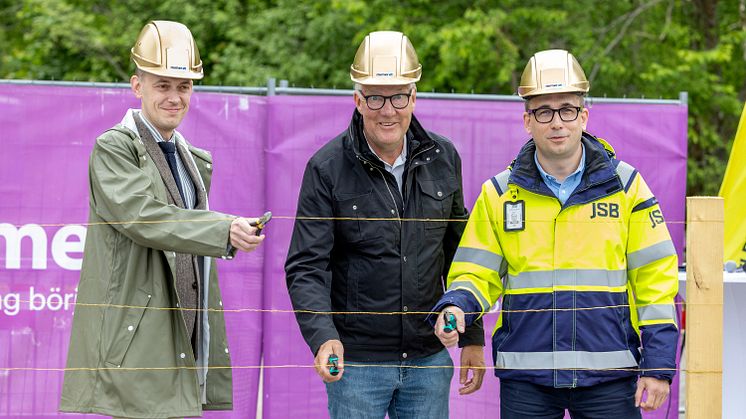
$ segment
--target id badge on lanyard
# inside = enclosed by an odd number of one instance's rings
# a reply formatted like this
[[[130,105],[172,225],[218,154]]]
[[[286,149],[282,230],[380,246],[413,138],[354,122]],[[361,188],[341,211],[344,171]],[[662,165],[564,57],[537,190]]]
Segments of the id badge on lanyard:
[[[506,201],[504,204],[504,231],[508,232],[517,231],[521,231],[525,229],[525,202],[521,199],[516,201]]]

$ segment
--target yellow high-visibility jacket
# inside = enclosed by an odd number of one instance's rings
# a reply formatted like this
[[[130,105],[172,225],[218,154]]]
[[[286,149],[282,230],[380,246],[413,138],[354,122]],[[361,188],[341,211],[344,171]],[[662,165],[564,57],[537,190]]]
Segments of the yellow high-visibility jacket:
[[[453,261],[448,278],[448,291],[433,310],[438,311],[448,305],[455,305],[467,312],[467,324],[481,316],[502,296],[502,309],[492,339],[496,375],[501,378],[522,380],[553,387],[583,387],[637,374],[671,380],[674,374],[678,332],[674,299],[678,291],[676,252],[657,201],[641,176],[631,165],[615,159],[612,147],[585,132],[582,141],[587,157],[581,182],[563,206],[544,183],[534,161],[535,143],[531,140],[525,145],[510,168],[484,183]]]

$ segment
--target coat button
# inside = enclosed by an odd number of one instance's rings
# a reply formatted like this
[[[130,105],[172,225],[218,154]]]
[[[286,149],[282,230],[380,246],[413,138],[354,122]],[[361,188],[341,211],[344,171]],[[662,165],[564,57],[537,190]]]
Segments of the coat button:
[[[391,213],[394,214],[397,212],[393,209],[391,209]]]
[[[403,256],[403,260],[406,264],[407,260],[407,257],[405,256]]]
[[[195,280],[195,282],[193,282],[192,287],[193,289],[197,290],[198,288],[198,284]]]
[[[128,332],[129,331],[133,331],[134,329],[135,328],[131,325],[127,327]]]
[[[225,353],[228,354],[229,352],[228,348],[225,348]]]
[[[357,205],[353,205],[352,208],[353,210],[357,210]]]
[[[211,168],[211,164],[207,163],[209,164],[206,164],[206,168],[210,169]]]
[[[426,161],[430,161],[430,157],[428,157],[427,156]]]
[[[405,351],[402,355],[402,358],[406,359],[408,356],[406,352]]]
[[[222,308],[223,304],[222,301],[219,301],[219,304]]]
[[[403,311],[406,312],[408,311],[408,306],[404,305],[406,306],[403,306]]]
[[[437,154],[438,153],[441,151],[438,149],[435,150]]]
[[[442,197],[443,195],[442,191],[438,191],[437,194],[439,197]]]
[[[182,353],[179,355],[181,359],[184,359],[185,357],[185,353]]]

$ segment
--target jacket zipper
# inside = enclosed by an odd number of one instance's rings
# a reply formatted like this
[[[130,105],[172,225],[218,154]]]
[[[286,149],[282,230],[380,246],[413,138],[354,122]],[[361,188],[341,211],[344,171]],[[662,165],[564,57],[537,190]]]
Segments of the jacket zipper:
[[[435,148],[435,145],[431,145],[427,148],[423,149],[419,151],[410,158],[408,159],[410,162],[409,168],[407,170],[408,173],[411,169],[411,162],[417,157],[423,153],[432,149]],[[406,181],[402,186],[402,193],[403,203],[404,201],[404,196],[405,192],[409,192],[405,189],[407,185]]]
[[[375,167],[378,172],[381,176],[384,183],[385,184],[394,205],[396,213],[396,216],[400,227],[401,229],[402,223],[397,203],[383,172],[378,168],[379,167],[374,166],[372,167]]]
[[[361,161],[365,162],[375,168],[381,176],[394,205],[398,222],[401,228],[402,223],[398,205],[383,172],[381,170],[377,165],[361,156],[357,156]],[[430,150],[436,146],[430,145],[429,147],[419,151],[411,157],[410,164],[411,169],[411,162],[418,156],[425,152]],[[402,200],[403,198],[403,192],[402,194]]]

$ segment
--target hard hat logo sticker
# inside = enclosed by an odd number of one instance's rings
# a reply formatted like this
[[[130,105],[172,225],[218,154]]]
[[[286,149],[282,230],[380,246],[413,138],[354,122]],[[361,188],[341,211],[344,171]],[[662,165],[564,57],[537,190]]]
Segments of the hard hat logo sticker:
[[[544,87],[547,88],[559,88],[564,87],[564,83],[551,83],[549,84],[545,84]]]
[[[392,72],[377,72],[376,75],[376,77],[393,77],[394,75],[394,73]]]
[[[187,67],[183,66],[170,66],[171,69],[178,70],[187,70]]]

